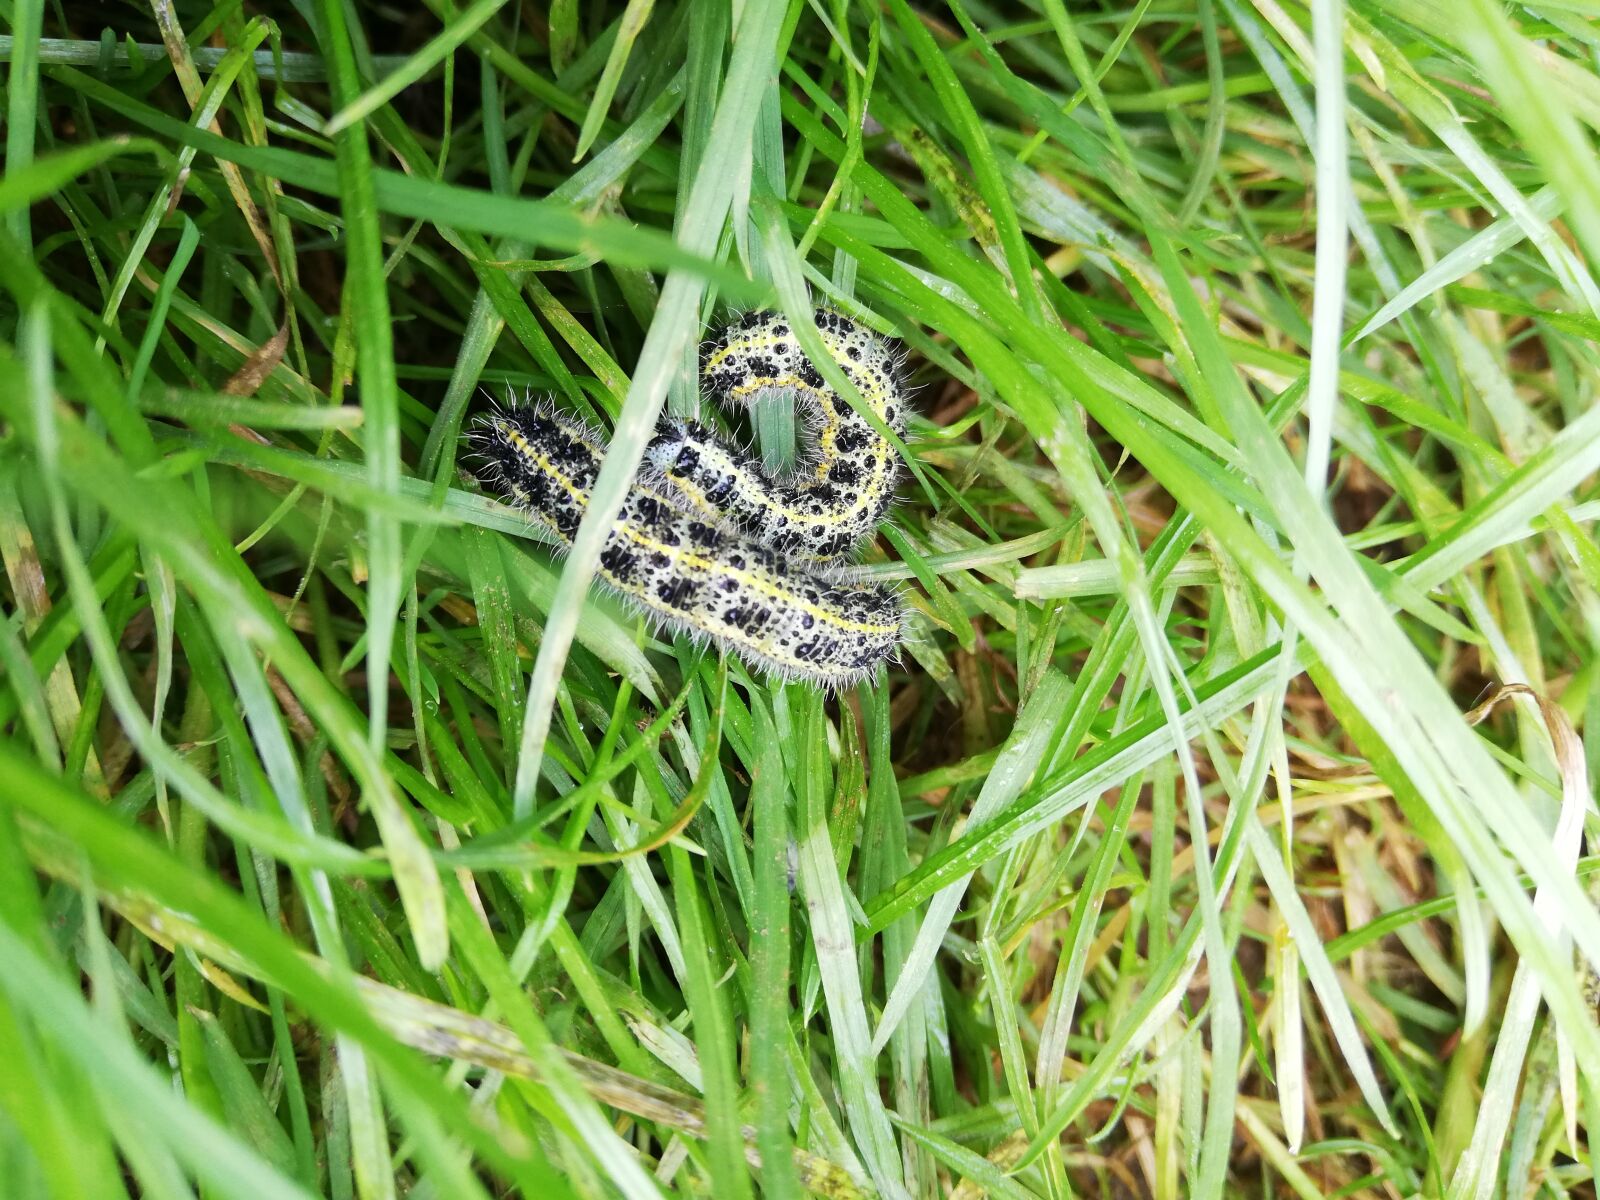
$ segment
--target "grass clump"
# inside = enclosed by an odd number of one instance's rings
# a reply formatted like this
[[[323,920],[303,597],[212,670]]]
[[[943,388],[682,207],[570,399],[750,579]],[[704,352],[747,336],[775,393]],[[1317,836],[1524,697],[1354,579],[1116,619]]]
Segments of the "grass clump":
[[[0,258],[0,1060],[0,1191],[9,1196],[1111,1196],[1594,1195],[1588,1132],[1600,1070],[1592,975],[1600,934],[1582,842],[1597,773],[1600,641],[1599,170],[1593,14],[1581,3],[1198,1],[1194,4],[643,2],[587,5],[153,2],[116,8],[8,0]],[[696,342],[731,310],[836,306],[907,346],[917,409],[905,446],[910,480],[864,571],[904,583],[914,616],[901,665],[838,699],[770,682],[685,642],[662,640],[588,585],[605,531],[660,414],[697,409]],[[461,434],[488,394],[541,394],[612,432],[586,529],[564,565],[461,475]],[[772,463],[795,454],[794,413],[769,404],[750,432]]]

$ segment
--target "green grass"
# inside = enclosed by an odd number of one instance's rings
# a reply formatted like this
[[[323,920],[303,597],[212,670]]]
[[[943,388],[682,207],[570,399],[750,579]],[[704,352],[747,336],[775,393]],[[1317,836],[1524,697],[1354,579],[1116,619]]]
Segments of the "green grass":
[[[791,0],[382,6],[361,0],[102,6],[4,0],[5,164],[0,211],[0,1197],[546,1197],[1595,1196],[1587,1121],[1600,1113],[1596,876],[1582,839],[1600,767],[1600,158],[1600,7],[1577,0],[1119,3]],[[603,538],[660,414],[696,408],[695,345],[730,310],[832,303],[905,343],[917,392],[902,501],[863,569],[904,583],[915,619],[901,664],[836,700],[659,637],[588,586]],[[463,423],[505,391],[545,393],[614,432],[576,551],[561,562],[459,473]],[[793,413],[768,404],[752,430],[769,462],[795,454]]]

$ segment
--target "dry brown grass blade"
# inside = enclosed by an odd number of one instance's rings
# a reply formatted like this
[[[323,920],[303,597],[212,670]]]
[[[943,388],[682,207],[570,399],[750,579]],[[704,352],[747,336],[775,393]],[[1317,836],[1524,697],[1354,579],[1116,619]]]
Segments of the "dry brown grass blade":
[[[471,1063],[520,1078],[537,1078],[537,1069],[510,1028],[362,977],[357,983],[372,1015],[401,1041],[425,1053]],[[702,1139],[707,1131],[704,1106],[700,1100],[564,1049],[562,1055],[591,1096],[602,1104]],[[840,1200],[853,1200],[876,1194],[835,1163],[797,1148],[794,1153],[795,1168],[803,1185],[816,1194]],[[746,1159],[754,1167],[761,1167],[754,1126],[743,1126]]]
[[[185,36],[169,0],[152,0],[151,8],[179,84],[192,110],[198,103],[203,88]],[[238,165],[219,159],[216,164],[257,245],[280,291],[284,291],[284,282],[271,234],[264,223]],[[175,208],[182,193],[183,180],[180,176],[174,187],[170,207]],[[223,132],[218,121],[212,121],[209,128],[220,136]]]
[[[1544,694],[1524,684],[1489,685],[1465,718],[1475,726],[1486,718],[1499,703],[1512,697],[1525,696],[1534,700],[1551,743],[1564,797],[1571,801],[1592,806],[1588,791],[1586,756],[1583,744],[1566,712]],[[1557,1031],[1558,1078],[1569,1146],[1577,1148],[1579,1107],[1576,1068],[1571,1046],[1565,1036]],[[1600,973],[1579,954],[1575,953],[1575,966],[1585,999],[1600,1013]]]
[[[257,347],[240,367],[228,380],[222,388],[224,394],[244,397],[253,396],[265,380],[282,360],[288,344],[289,325],[287,319],[270,340]]]

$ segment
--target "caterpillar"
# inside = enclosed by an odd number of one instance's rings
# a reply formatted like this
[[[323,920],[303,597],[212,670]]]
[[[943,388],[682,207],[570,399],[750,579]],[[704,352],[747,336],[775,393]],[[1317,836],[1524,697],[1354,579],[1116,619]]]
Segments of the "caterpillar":
[[[729,447],[706,428],[666,421],[650,449],[651,465],[631,490],[602,550],[597,574],[622,599],[672,629],[714,642],[776,676],[838,689],[862,680],[893,655],[903,636],[904,610],[891,588],[842,579],[834,562],[871,532],[889,506],[897,468],[889,444],[875,432],[866,441],[855,427],[872,428],[837,398],[789,343],[786,325],[778,315],[759,312],[731,325],[707,350],[704,376],[717,396],[736,404],[767,388],[790,388],[806,399],[819,442],[801,478],[773,481],[749,456]],[[478,482],[519,509],[563,547],[571,547],[605,455],[600,432],[549,407],[521,407],[491,414],[472,433]],[[856,371],[851,377],[888,427],[904,428],[903,399],[893,355],[881,341],[836,314],[818,313],[830,353]],[[707,457],[686,460],[685,448]],[[763,350],[781,348],[782,360]]]
[[[729,324],[703,351],[702,379],[715,399],[730,407],[746,407],[758,397],[775,391],[792,393],[815,444],[792,479],[772,480],[756,458],[724,443],[710,428],[694,422],[668,421],[646,452],[654,478],[667,482],[696,509],[717,514],[733,528],[785,554],[825,563],[844,557],[874,532],[888,511],[898,479],[898,458],[891,443],[842,396],[829,387],[804,353],[788,319],[781,313],[758,311]],[[906,414],[899,359],[889,343],[838,313],[819,308],[813,317],[828,353],[851,381],[878,422],[898,435],[904,433]]]

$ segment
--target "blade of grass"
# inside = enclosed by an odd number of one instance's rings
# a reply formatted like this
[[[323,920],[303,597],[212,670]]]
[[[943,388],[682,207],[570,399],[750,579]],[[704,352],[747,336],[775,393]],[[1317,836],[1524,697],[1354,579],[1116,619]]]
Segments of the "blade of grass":
[[[1013,731],[990,768],[984,784],[966,817],[966,825],[980,829],[1017,797],[1047,759],[1071,685],[1063,675],[1047,673],[1025,703]],[[871,1055],[878,1055],[927,981],[938,950],[966,892],[970,877],[963,877],[934,894],[896,982],[885,1003],[871,1045]]]
[[[403,90],[421,80],[497,13],[507,0],[476,0],[424,45],[355,98],[346,102],[324,124],[322,133],[332,139],[392,100]],[[327,57],[338,73],[337,54]]]
[[[513,792],[513,816],[524,817],[532,810],[534,788],[561,671],[577,625],[580,602],[597,567],[601,547],[621,507],[659,415],[675,362],[694,337],[703,281],[680,269],[668,275],[604,463],[563,571],[533,670]],[[778,54],[779,0],[755,0],[744,10],[724,89],[717,106],[710,144],[694,178],[678,242],[697,259],[710,255],[730,208],[739,172],[734,167],[747,153],[756,110],[750,99]]]

